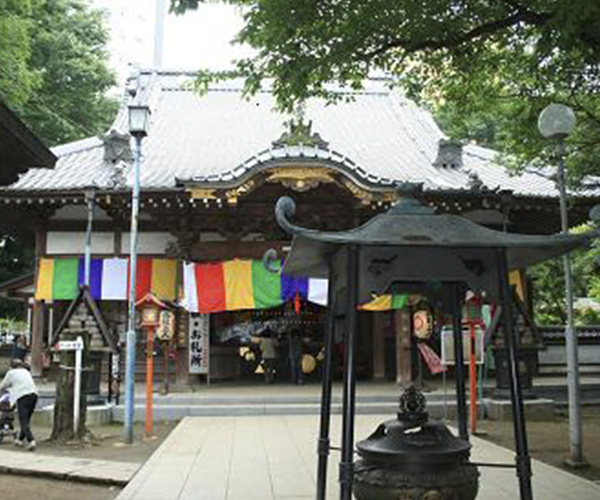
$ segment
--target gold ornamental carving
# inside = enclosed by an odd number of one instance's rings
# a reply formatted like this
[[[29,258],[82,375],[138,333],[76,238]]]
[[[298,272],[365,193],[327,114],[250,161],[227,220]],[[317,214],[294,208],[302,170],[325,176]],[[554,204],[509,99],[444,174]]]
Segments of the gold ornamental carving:
[[[319,167],[285,167],[271,169],[267,175],[266,181],[269,182],[279,183],[295,191],[303,192],[314,188],[323,183],[330,183],[335,181],[332,175],[332,171],[328,169]]]
[[[343,182],[344,186],[352,193],[354,197],[360,200],[362,204],[370,204],[374,199],[373,193],[361,188],[346,178]]]
[[[190,195],[192,199],[216,199],[216,189],[198,188],[189,188]]]
[[[381,197],[381,201],[385,203],[392,203],[396,202],[399,198],[398,193],[394,190],[390,190],[392,191],[384,192]]]
[[[225,192],[225,197],[229,205],[233,205],[237,204],[238,198],[251,192],[256,186],[256,180],[251,179],[235,188]]]

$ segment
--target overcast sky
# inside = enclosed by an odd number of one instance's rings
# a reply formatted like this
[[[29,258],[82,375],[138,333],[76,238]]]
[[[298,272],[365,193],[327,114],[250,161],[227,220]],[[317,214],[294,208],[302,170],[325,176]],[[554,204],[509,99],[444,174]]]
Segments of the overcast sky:
[[[172,69],[194,69],[203,68],[216,69],[231,68],[233,60],[249,54],[249,50],[238,45],[232,45],[231,41],[244,24],[239,10],[235,7],[218,3],[202,4],[199,9],[179,16],[167,13],[165,20],[163,59],[163,68]],[[134,62],[148,68],[152,65],[154,41],[154,28],[156,0],[92,0],[93,5],[107,10],[111,36],[111,63],[121,79],[128,73],[127,65]],[[165,9],[169,5],[169,0],[164,0]]]

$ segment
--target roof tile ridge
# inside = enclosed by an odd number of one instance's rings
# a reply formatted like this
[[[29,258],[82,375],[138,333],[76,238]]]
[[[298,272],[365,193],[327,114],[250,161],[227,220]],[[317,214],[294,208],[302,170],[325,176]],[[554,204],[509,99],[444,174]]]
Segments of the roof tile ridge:
[[[103,142],[101,138],[97,136],[91,136],[80,139],[59,145],[50,148],[51,150],[57,157],[62,158],[75,154],[98,148],[103,146]],[[61,152],[62,148],[67,150],[65,152]]]
[[[390,109],[391,111],[398,120],[402,129],[415,145],[419,140],[411,128],[407,127],[405,118],[403,118],[403,113],[399,112],[402,106],[406,108],[413,107],[417,109],[418,113],[410,112],[413,116],[420,124],[430,126],[427,124],[423,124],[421,115],[423,111],[414,101],[396,91],[391,91],[389,95],[391,104]],[[419,155],[421,155],[425,160],[433,165],[432,161],[424,150],[419,146],[417,149]],[[434,123],[442,138],[447,137],[435,122]]]

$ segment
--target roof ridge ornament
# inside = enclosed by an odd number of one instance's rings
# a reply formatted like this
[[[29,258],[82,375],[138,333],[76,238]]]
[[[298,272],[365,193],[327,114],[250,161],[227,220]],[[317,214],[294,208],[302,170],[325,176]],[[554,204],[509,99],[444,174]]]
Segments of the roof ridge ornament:
[[[452,139],[447,139],[441,138],[438,143],[438,151],[437,156],[433,164],[436,168],[458,169],[462,168],[463,164],[462,155],[462,150],[463,146],[460,141]]]
[[[104,147],[104,161],[114,165],[120,162],[120,161],[129,162],[133,159],[133,157],[130,145],[130,135],[127,133],[122,133],[112,127],[101,139]]]
[[[294,111],[292,117],[283,123],[286,129],[278,139],[272,142],[273,148],[283,148],[293,146],[304,146],[313,147],[321,149],[329,149],[329,143],[322,138],[318,132],[312,132],[312,120],[305,121],[305,103],[301,102]]]
[[[126,170],[128,166],[132,161],[133,157],[130,145],[130,135],[126,133],[122,133],[112,127],[101,139],[103,144],[104,152],[104,161],[111,169],[109,184],[110,187],[118,189],[126,186]]]

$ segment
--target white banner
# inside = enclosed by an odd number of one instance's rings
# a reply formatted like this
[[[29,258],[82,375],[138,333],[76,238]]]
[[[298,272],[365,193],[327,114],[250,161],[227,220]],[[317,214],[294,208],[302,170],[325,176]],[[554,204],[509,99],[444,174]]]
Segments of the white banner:
[[[189,325],[189,374],[209,374],[209,359],[210,353],[209,343],[210,325],[210,314],[195,314],[190,314]]]

